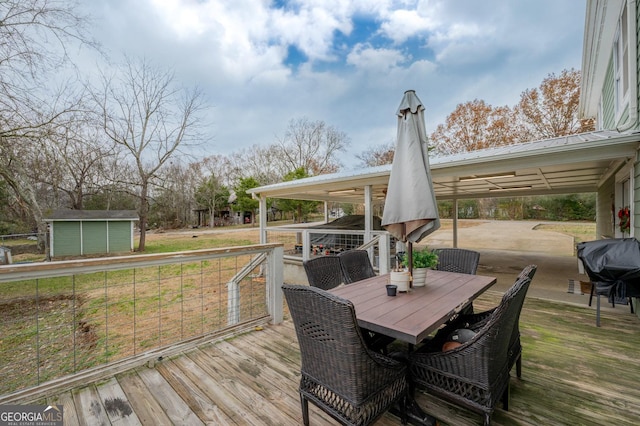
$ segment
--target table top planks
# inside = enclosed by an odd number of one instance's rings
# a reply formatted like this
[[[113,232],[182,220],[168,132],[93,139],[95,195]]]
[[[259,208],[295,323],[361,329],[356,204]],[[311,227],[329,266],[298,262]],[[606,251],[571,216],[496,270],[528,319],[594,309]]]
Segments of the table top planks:
[[[331,293],[351,301],[354,305],[358,321],[360,326],[404,341],[411,344],[417,344],[498,281],[493,277],[429,270],[425,287],[415,287],[394,297],[387,296],[385,286],[390,282],[389,274],[374,277],[330,290]]]

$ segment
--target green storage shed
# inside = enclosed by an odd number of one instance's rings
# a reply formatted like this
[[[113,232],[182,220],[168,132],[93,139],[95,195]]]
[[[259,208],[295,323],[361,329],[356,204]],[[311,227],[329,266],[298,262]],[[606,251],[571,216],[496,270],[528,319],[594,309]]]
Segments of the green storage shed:
[[[49,236],[50,258],[56,257],[101,254],[120,253],[134,251],[134,222],[139,220],[136,211],[130,210],[57,210],[45,218],[45,222],[49,223]]]

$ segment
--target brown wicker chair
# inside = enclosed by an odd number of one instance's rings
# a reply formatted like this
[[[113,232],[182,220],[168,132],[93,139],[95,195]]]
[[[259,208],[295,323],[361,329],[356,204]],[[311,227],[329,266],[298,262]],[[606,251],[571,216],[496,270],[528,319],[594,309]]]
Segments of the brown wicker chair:
[[[342,271],[345,284],[351,283],[375,276],[376,275],[366,250],[355,250],[350,250],[339,253],[338,256],[341,262]]]
[[[341,423],[347,425],[366,425],[374,422],[397,402],[405,404],[408,387],[406,378],[407,368],[405,364],[367,348],[356,319],[354,307],[351,302],[314,287],[293,285],[283,285],[283,289],[299,342],[301,357],[301,378],[299,387],[304,425],[309,425],[308,401],[312,402]]]
[[[326,255],[304,261],[303,265],[310,285],[325,290],[329,290],[338,286],[343,282],[343,276],[340,259],[335,255]]]
[[[489,425],[492,414],[498,401],[502,400],[505,410],[508,410],[510,357],[509,353],[512,339],[531,279],[525,274],[505,293],[500,304],[490,315],[474,337],[457,348],[444,352],[423,352],[422,349],[410,355],[410,377],[413,382],[433,394],[480,413],[484,414],[484,424]]]

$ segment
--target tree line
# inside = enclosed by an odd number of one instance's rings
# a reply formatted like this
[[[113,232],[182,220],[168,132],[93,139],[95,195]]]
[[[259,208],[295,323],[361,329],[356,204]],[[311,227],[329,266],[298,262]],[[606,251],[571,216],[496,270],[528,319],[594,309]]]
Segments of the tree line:
[[[218,154],[197,158],[194,153],[211,142],[206,134],[208,106],[199,87],[184,87],[171,70],[159,67],[144,58],[124,57],[117,62],[109,61],[99,45],[87,35],[93,17],[80,15],[73,2],[62,0],[5,0],[0,5],[0,234],[25,232],[34,229],[44,233],[43,216],[55,209],[136,209],[140,219],[139,250],[144,250],[146,229],[153,226],[180,227],[193,225],[195,209],[205,210],[212,225],[217,213],[226,209],[232,200],[238,211],[256,211],[258,202],[246,194],[246,190],[261,185],[339,171],[342,167],[340,156],[350,148],[348,134],[323,121],[302,117],[291,119],[283,133],[267,146],[252,146],[227,155]],[[440,155],[591,130],[594,124],[577,120],[580,72],[565,69],[558,77],[550,73],[538,89],[526,90],[515,107],[492,107],[479,99],[459,105],[431,135],[430,148],[435,155]],[[373,143],[371,148],[357,155],[362,167],[390,163],[393,157],[393,143]],[[96,75],[82,75],[70,52],[84,49],[99,54],[101,59]],[[276,200],[272,204],[274,212],[289,212],[299,220],[315,209],[316,203]]]

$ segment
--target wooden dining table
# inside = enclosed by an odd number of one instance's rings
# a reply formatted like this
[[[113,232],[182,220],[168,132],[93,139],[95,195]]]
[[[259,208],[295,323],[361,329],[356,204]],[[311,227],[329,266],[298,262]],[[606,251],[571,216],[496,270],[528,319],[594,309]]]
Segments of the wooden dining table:
[[[400,292],[395,296],[387,296],[386,285],[390,283],[390,274],[381,275],[331,289],[330,292],[354,303],[357,321],[361,327],[416,345],[459,312],[490,287],[498,281],[495,277],[429,270],[427,276],[425,286],[412,288],[406,292]]]

